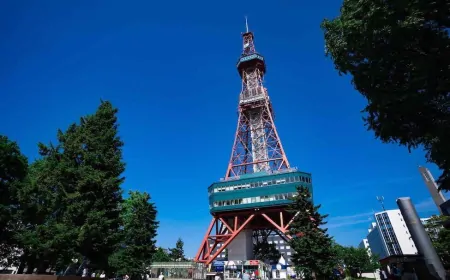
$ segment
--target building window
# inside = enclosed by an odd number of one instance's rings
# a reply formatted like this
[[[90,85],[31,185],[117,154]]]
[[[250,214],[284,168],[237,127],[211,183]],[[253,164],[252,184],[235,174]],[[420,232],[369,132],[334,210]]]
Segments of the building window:
[[[285,247],[284,246],[280,246],[280,249],[283,250],[284,250]]]
[[[291,252],[289,252],[285,253],[289,256],[291,255]]]
[[[278,243],[283,244],[284,242],[284,240],[280,240],[280,242]]]
[[[290,249],[290,246],[286,246],[286,249]]]

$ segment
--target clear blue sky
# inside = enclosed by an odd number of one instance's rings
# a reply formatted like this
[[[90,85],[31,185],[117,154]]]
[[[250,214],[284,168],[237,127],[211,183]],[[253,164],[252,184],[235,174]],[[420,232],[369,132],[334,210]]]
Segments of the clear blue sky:
[[[236,113],[240,81],[235,65],[241,50],[241,33],[244,29],[244,15],[248,16],[251,30],[255,33],[257,50],[265,56],[268,64],[266,84],[275,107],[277,127],[291,165],[313,174],[315,201],[323,205],[322,212],[330,214],[330,232],[339,243],[356,245],[365,235],[372,209],[380,210],[375,195],[384,195],[388,209],[395,207],[395,197],[411,196],[424,217],[435,212],[416,166],[425,162],[421,151],[409,155],[405,148],[382,144],[364,128],[361,114],[365,101],[352,87],[348,77],[340,77],[334,69],[332,62],[324,56],[324,41],[319,25],[323,18],[338,14],[340,1],[169,1],[3,1],[0,5],[0,132],[17,141],[25,154],[34,160],[38,154],[36,143],[54,141],[57,129],[63,129],[83,115],[94,112],[101,99],[109,100],[119,108],[120,134],[125,143],[124,156],[127,166],[123,188],[149,192],[158,206],[160,224],[158,244],[165,247],[173,246],[178,237],[184,238],[187,256],[193,256],[210,221],[207,200],[207,186],[225,174],[236,127]],[[435,177],[440,174],[430,165]]]

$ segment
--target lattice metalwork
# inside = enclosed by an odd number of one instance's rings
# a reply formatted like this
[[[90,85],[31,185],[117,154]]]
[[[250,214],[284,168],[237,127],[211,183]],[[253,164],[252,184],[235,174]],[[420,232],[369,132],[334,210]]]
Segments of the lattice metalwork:
[[[273,109],[266,89],[263,85],[264,72],[260,69],[265,69],[264,61],[259,59],[252,63],[251,59],[247,63],[241,74],[242,80],[242,88],[239,100],[239,113],[237,129],[233,146],[230,160],[225,178],[238,176],[244,174],[264,171],[285,169],[290,167],[282,146],[274,121]],[[255,51],[252,32],[248,32],[243,35],[243,55],[252,55]]]

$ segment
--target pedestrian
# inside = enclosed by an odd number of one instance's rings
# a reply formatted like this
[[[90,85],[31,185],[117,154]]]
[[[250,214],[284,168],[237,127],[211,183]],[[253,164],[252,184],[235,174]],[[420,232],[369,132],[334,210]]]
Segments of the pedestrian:
[[[250,280],[250,276],[248,272],[249,271],[245,271],[242,277],[242,280]]]

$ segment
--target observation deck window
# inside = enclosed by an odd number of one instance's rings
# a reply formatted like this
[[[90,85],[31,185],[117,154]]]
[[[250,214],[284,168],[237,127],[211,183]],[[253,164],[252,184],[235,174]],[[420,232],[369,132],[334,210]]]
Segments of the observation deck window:
[[[246,189],[258,187],[264,187],[268,186],[277,185],[296,182],[311,183],[311,179],[309,177],[299,176],[289,176],[289,177],[278,179],[273,179],[265,181],[253,182],[251,183],[235,184],[227,186],[218,187],[211,190],[211,193],[215,193],[219,192],[230,191]]]
[[[284,194],[279,194],[266,196],[248,197],[249,198],[236,199],[221,201],[217,201],[213,203],[214,207],[229,206],[236,205],[249,204],[254,203],[265,202],[281,200],[287,200],[295,195],[295,193],[286,193]]]

